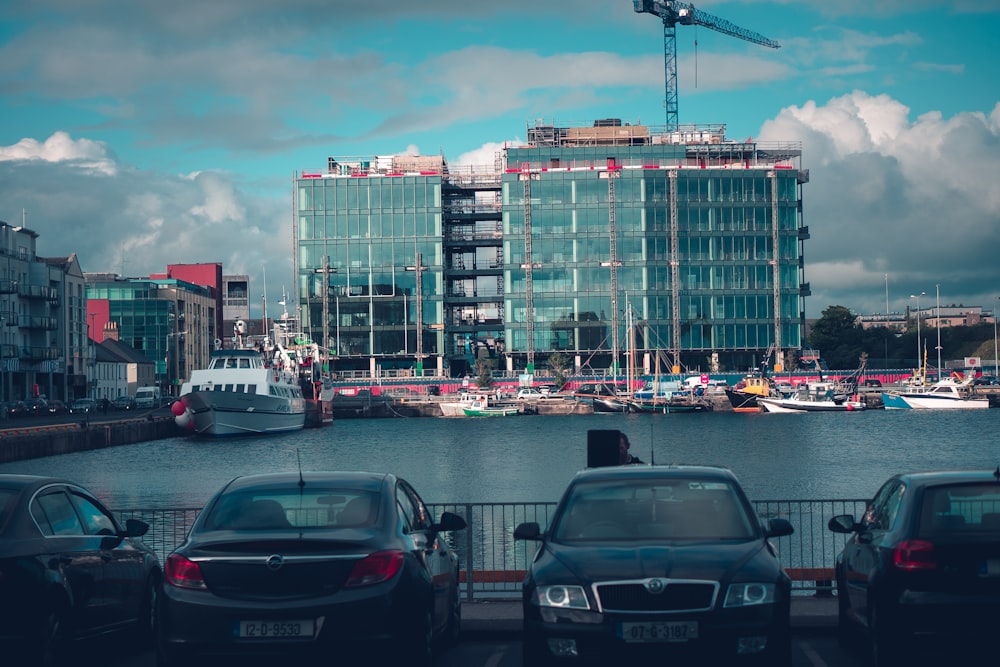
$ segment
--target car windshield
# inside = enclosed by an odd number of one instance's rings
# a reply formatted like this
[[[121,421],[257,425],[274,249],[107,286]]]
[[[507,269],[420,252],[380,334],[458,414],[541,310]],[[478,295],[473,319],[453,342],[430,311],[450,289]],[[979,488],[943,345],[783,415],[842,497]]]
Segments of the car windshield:
[[[377,520],[378,508],[378,494],[352,489],[314,488],[301,491],[277,489],[239,491],[223,495],[211,510],[205,524],[206,530],[236,530],[245,531],[287,529],[304,529],[349,527],[353,528],[373,526]]]
[[[925,537],[945,533],[974,533],[989,532],[995,535],[1000,533],[1000,487],[994,482],[989,483],[943,486],[928,488],[924,493],[921,508],[920,535]]]
[[[724,481],[707,481],[691,479],[619,480],[575,484],[568,497],[553,532],[555,541],[599,540],[745,540],[755,537],[754,525],[732,485]]]

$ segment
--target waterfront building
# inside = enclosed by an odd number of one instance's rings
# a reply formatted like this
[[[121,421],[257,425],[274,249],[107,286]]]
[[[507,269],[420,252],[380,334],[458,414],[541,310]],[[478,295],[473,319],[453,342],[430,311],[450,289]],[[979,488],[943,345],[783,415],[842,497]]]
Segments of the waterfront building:
[[[0,350],[0,400],[21,400],[37,396],[65,400],[84,395],[87,389],[87,365],[89,354],[83,274],[76,256],[47,258],[36,255],[38,234],[30,229],[0,221]]]
[[[670,131],[608,119],[584,126],[537,122],[528,128],[526,145],[504,147],[492,165],[451,168],[443,156],[330,157],[325,170],[303,171],[295,176],[293,228],[298,297],[307,333],[334,353],[337,371],[377,373],[391,371],[459,375],[474,373],[476,359],[487,357],[507,373],[532,373],[557,352],[569,358],[574,371],[621,372],[625,352],[644,370],[739,370],[758,365],[769,349],[798,349],[802,344],[807,283],[804,278],[804,241],[810,236],[802,218],[802,187],[808,180],[798,143],[767,144],[726,139],[723,126],[685,127]]]
[[[250,282],[249,275],[222,275],[222,316],[223,322],[244,321],[250,320],[249,286]]]
[[[105,326],[103,342],[95,345],[95,359],[91,397],[99,401],[103,399],[113,400],[117,397],[125,395],[134,397],[138,387],[156,385],[155,364],[143,355],[118,339],[118,329],[115,322],[110,322]]]
[[[166,395],[174,395],[193,369],[206,367],[211,347],[219,334],[217,321],[218,290],[172,277],[123,278],[115,274],[86,273],[87,310],[96,343],[102,342],[107,325],[112,322],[117,328],[119,340],[145,356],[155,365],[155,382]]]

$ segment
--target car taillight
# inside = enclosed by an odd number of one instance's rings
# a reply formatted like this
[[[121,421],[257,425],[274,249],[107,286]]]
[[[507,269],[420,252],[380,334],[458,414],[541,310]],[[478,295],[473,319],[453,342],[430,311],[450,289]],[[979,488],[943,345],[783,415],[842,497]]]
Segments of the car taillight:
[[[199,565],[182,555],[172,554],[166,560],[164,571],[165,581],[169,584],[179,588],[205,590],[207,589],[207,585],[202,575]]]
[[[382,551],[373,553],[355,564],[350,575],[344,585],[345,588],[360,587],[376,584],[389,580],[401,569],[405,556],[402,551]]]
[[[933,543],[923,540],[904,540],[893,550],[893,564],[896,568],[909,571],[920,570],[929,570],[938,567]]]

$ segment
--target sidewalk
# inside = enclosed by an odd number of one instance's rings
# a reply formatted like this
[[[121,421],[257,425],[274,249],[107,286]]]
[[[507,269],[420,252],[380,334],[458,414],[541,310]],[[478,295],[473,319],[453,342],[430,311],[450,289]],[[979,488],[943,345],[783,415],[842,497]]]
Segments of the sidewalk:
[[[522,629],[521,599],[486,599],[471,602],[463,601],[462,610],[462,633],[475,634],[490,634],[519,635]],[[837,598],[832,596],[794,596],[791,602],[791,625],[793,633],[808,633],[833,631],[837,624]]]

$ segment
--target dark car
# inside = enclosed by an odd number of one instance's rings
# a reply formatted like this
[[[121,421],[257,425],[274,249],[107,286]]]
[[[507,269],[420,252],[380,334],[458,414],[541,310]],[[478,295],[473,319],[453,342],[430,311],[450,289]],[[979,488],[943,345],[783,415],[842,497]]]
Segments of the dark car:
[[[868,378],[863,381],[863,386],[871,388],[878,388],[882,387],[882,383],[880,379],[876,378]]]
[[[545,532],[536,522],[518,525],[514,537],[541,542],[522,586],[524,666],[607,660],[615,664],[673,664],[675,660],[698,660],[697,664],[736,664],[754,659],[769,665],[790,665],[790,579],[779,563],[769,538],[793,534],[789,521],[774,517],[765,529],[731,470],[712,466],[656,466],[634,465],[593,468],[576,474],[562,497]]]
[[[68,413],[69,408],[63,400],[55,399],[50,399],[47,406],[49,414],[56,414],[56,415]]]
[[[27,407],[23,401],[17,400],[13,401],[8,401],[3,404],[2,408],[4,412],[4,416],[8,418],[20,417],[27,416],[28,412]]]
[[[97,402],[91,398],[78,398],[71,403],[69,410],[70,413],[77,414],[85,414],[97,412]]]
[[[111,401],[111,407],[117,411],[125,411],[134,410],[136,407],[135,399],[128,395],[121,395]]]
[[[461,615],[457,558],[441,534],[466,527],[465,520],[447,511],[434,523],[418,493],[406,481],[390,474],[355,472],[270,473],[234,479],[217,492],[196,520],[185,542],[166,559],[157,654],[160,665],[183,665],[201,655],[240,657],[268,655],[285,664],[291,652],[337,665],[349,654],[368,655],[388,652],[401,663],[429,666],[433,640],[457,640]]]
[[[43,416],[49,414],[48,403],[44,398],[32,398],[24,401],[26,415],[31,416]]]
[[[0,656],[16,656],[10,664],[39,665],[70,664],[70,641],[126,629],[128,638],[152,642],[154,604],[160,585],[160,568],[155,552],[137,540],[150,528],[146,523],[130,518],[123,527],[96,497],[79,485],[57,478],[22,475],[0,474]]]
[[[941,647],[943,639],[949,651],[970,651],[977,641],[992,640],[1000,613],[1000,470],[928,472],[895,475],[882,485],[860,519],[844,514],[829,519],[829,530],[850,536],[835,564],[841,638],[846,644],[859,635],[869,640],[877,665],[903,663],[918,655],[913,649]]]

